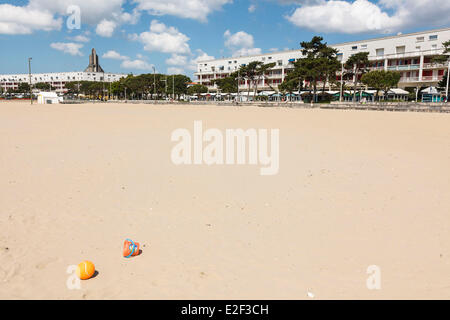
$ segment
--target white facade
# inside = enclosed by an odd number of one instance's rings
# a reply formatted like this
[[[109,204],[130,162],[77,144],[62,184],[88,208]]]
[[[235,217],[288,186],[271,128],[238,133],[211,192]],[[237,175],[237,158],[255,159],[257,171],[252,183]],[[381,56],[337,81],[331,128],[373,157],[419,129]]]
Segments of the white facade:
[[[391,70],[401,72],[400,88],[435,85],[442,79],[448,64],[433,64],[431,60],[433,56],[442,53],[442,43],[450,39],[450,28],[441,29],[387,37],[330,45],[339,51],[338,57],[343,63],[352,55],[359,52],[369,52],[369,58],[372,63],[371,70]],[[251,56],[226,58],[199,62],[196,74],[198,83],[208,86],[210,91],[216,91],[217,87],[211,81],[226,77],[232,72],[238,70],[241,65],[256,61],[260,61],[264,63],[276,63],[275,67],[266,74],[266,79],[261,79],[257,87],[262,90],[276,89],[280,83],[284,81],[285,76],[293,69],[293,62],[302,57],[301,49],[295,50]],[[247,82],[243,80],[239,85],[242,90],[248,88]],[[335,80],[340,81],[340,76]],[[354,82],[349,79],[349,83]]]
[[[99,81],[112,82],[117,81],[127,76],[126,74],[101,73],[83,72],[64,72],[60,73],[45,73],[31,74],[31,83],[34,84],[41,82],[51,84],[55,88],[57,92],[66,92],[65,85],[67,82],[88,81]],[[30,83],[30,79],[29,74],[0,74],[0,87],[2,87],[5,92],[9,89],[18,89],[19,84],[24,82],[26,83]]]

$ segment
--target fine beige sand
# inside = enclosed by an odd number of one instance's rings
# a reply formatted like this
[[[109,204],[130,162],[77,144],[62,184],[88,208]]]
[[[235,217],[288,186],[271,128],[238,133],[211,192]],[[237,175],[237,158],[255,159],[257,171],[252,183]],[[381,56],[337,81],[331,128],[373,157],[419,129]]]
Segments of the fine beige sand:
[[[0,102],[0,299],[362,299],[450,299],[450,115],[442,114],[243,107],[134,105],[130,104],[30,105],[26,103]],[[204,128],[280,128],[280,172],[274,176],[259,176],[259,166],[175,166],[171,161],[171,132],[178,128],[192,129],[194,120],[202,120]],[[81,282],[81,290],[69,290],[67,268],[84,260],[95,262],[97,277]],[[141,256],[130,259],[121,257],[124,238],[130,238],[144,245]],[[381,269],[381,290],[369,290],[366,285],[367,269],[372,264]]]

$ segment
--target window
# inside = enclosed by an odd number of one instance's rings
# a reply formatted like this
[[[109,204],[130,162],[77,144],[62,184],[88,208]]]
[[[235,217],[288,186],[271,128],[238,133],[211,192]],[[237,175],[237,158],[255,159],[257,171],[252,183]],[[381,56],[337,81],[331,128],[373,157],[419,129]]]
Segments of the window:
[[[397,54],[401,54],[405,53],[405,46],[397,46],[396,48],[396,52]]]
[[[367,49],[367,44],[363,44],[362,46],[361,44],[361,49]]]
[[[422,36],[423,37],[418,37],[416,38],[416,42],[423,42],[424,41],[424,37]]]
[[[282,60],[278,60],[277,62],[278,66],[282,66],[283,62]]]
[[[430,35],[429,38],[430,41],[437,40],[438,38],[438,36],[436,35]]]
[[[357,46],[352,46],[351,49],[353,50],[357,50]]]
[[[376,49],[376,55],[379,56],[384,56],[384,48],[378,48],[380,49]]]

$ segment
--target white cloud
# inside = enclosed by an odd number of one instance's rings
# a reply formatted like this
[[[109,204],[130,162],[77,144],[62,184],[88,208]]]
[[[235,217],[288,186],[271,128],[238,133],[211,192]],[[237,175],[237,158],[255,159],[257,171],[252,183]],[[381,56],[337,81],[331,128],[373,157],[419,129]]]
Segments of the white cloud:
[[[166,64],[170,65],[185,66],[187,63],[187,56],[180,55],[176,54],[172,54],[171,57],[166,60]]]
[[[256,5],[253,4],[249,6],[248,9],[249,13],[252,13],[256,11]]]
[[[197,57],[190,60],[188,65],[187,68],[191,71],[197,71],[197,65],[199,62],[213,60],[216,58],[214,56],[210,56],[206,53],[201,50],[202,49],[197,49]]]
[[[301,7],[296,9],[292,16],[288,16],[288,20],[299,27],[305,27],[317,31],[347,33],[355,33],[375,31],[382,32],[391,32],[400,25],[401,21],[395,17],[391,17],[386,13],[381,11],[378,6],[366,0],[357,0],[352,3],[344,1],[336,1],[332,0],[322,4]]]
[[[122,62],[120,66],[125,69],[151,70],[153,69],[154,65],[147,62],[143,56],[139,54],[137,56],[138,58],[134,60],[130,59],[130,57],[122,55],[118,52],[114,50],[110,50],[108,51],[102,55],[102,58],[106,59],[121,60]]]
[[[167,72],[169,75],[180,74],[184,74],[184,70],[181,68],[173,67],[169,67],[167,70]]]
[[[424,26],[429,27],[430,25],[437,26],[443,26],[447,27],[450,23],[450,1],[446,0],[378,0],[379,6],[395,12],[394,16],[400,19],[402,23],[402,27],[417,26]]]
[[[70,39],[77,42],[82,42],[86,43],[90,41],[90,38],[86,36],[82,35],[79,35],[75,36],[70,38]]]
[[[123,56],[117,52],[113,50],[110,50],[103,54],[102,58],[118,60],[129,60],[129,57],[125,56]]]
[[[233,34],[228,30],[224,33],[225,43],[224,43],[226,47],[231,50],[233,57],[242,56],[261,54],[261,48],[254,48],[254,39],[252,35],[242,31],[237,32]]]
[[[66,10],[71,6],[77,6],[80,8],[82,27],[83,24],[96,25],[100,22],[107,20],[116,24],[116,26],[126,23],[133,24],[139,19],[140,13],[136,8],[130,12],[126,12],[122,6],[128,1],[124,0],[29,0],[27,5],[22,6],[18,6],[7,4],[0,4],[0,34],[29,34],[36,30],[42,30],[46,31],[55,30],[60,30],[64,19],[72,13]],[[111,33],[112,26],[110,22],[109,25],[104,25],[99,26],[99,34],[109,36]]]
[[[30,34],[36,30],[42,30],[47,31],[56,30],[60,30],[62,23],[62,18],[55,18],[51,12],[41,8],[37,9],[28,6],[24,7],[7,4],[0,4],[0,34]]]
[[[339,0],[319,0],[315,1],[289,1],[301,3],[303,5],[296,9],[292,15],[285,17],[296,26],[303,27],[319,32],[333,32],[354,34],[363,32],[392,33],[401,30],[402,28],[424,26],[444,26],[450,23],[450,1],[446,0],[380,0],[376,3],[365,0],[356,0],[351,2]]]
[[[279,0],[277,1],[281,4],[293,4],[310,5],[315,4],[322,3],[326,2],[326,0]]]
[[[152,20],[150,27],[150,30],[142,33],[138,35],[134,34],[128,37],[132,40],[137,40],[141,42],[144,46],[144,50],[152,52],[153,51],[167,53],[186,54],[190,54],[190,48],[188,44],[189,38],[184,34],[180,32],[176,28],[172,27],[168,27],[164,24],[156,20]]]
[[[113,14],[118,14],[123,12],[122,6],[127,0],[57,0],[59,1],[51,0],[30,0],[28,5],[32,8],[42,10],[47,10],[55,14],[67,15],[67,8],[72,5],[80,6],[82,23],[85,23],[95,25],[100,21],[104,19],[109,19],[113,17]]]
[[[260,48],[242,48],[238,50],[233,52],[233,57],[237,57],[255,55],[260,55],[262,52]]]
[[[139,11],[135,8],[131,13],[121,11],[121,12],[112,14],[115,19],[120,23],[135,24],[139,21],[140,15],[141,15]]]
[[[153,65],[145,61],[140,59],[135,59],[137,60],[124,60],[121,65],[122,68],[129,69],[149,70],[153,69]]]
[[[67,43],[57,42],[55,43],[51,43],[50,46],[52,48],[74,56],[78,56],[77,55],[81,56],[83,55],[80,50],[83,46],[83,44],[75,43]]]
[[[117,23],[116,22],[111,20],[104,19],[97,25],[96,29],[96,33],[101,36],[106,37],[111,37],[114,32],[115,28],[117,27]]]
[[[224,5],[232,2],[232,0],[163,0],[165,1],[157,0],[135,0],[138,4],[137,8],[140,10],[144,10],[153,15],[172,15],[184,18],[188,18],[198,20],[203,22],[207,21],[207,16],[214,11],[221,10]]]
[[[254,43],[254,39],[253,36],[243,31],[236,32],[235,34],[230,34],[232,33],[228,30],[224,33],[225,41],[225,46],[230,48],[237,47],[249,48],[253,47]]]

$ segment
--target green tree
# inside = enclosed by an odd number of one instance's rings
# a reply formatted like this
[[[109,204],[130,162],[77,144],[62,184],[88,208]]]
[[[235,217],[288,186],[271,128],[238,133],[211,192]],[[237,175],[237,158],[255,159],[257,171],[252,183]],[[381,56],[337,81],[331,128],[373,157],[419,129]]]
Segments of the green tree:
[[[340,68],[340,64],[337,58],[337,50],[328,46],[327,43],[323,43],[323,38],[319,36],[314,36],[311,41],[305,42],[301,42],[302,52],[304,58],[297,60],[294,64],[294,71],[291,72],[292,76],[285,78],[286,83],[295,79],[299,79],[299,87],[301,86],[300,82],[307,81],[313,89],[313,99],[315,103],[317,100],[317,84],[321,79],[323,82],[323,91],[325,90],[326,82],[336,78],[336,73]],[[293,85],[286,84],[288,87]]]
[[[29,84],[25,82],[21,82],[18,87],[17,92],[20,93],[24,93],[28,94],[30,91],[30,86]]]
[[[438,56],[434,57],[433,62],[438,63],[442,63],[442,64],[446,63],[450,63],[450,40],[443,43],[443,54]],[[448,67],[442,79],[438,84],[438,86],[441,87],[445,88],[447,87]]]
[[[125,97],[125,88],[126,90],[125,82],[125,78],[122,78],[118,81],[116,81],[111,84],[111,94],[119,98],[120,97]]]
[[[214,83],[216,83],[218,88],[220,89],[222,93],[234,93],[238,91],[238,86],[237,73],[234,73],[229,76],[225,78],[214,80]]]
[[[438,87],[445,88],[446,88],[447,84],[448,70],[449,69],[447,69],[444,74],[443,78],[441,80],[438,84]]]
[[[259,61],[252,61],[246,65],[242,65],[240,68],[238,74],[239,72],[240,77],[247,80],[248,91],[247,92],[247,102],[249,99],[251,83],[252,84],[254,83],[257,76],[257,68],[264,64],[263,63]]]
[[[257,94],[258,83],[262,80],[267,80],[267,78],[266,74],[268,70],[273,68],[276,64],[277,63],[269,63],[267,64],[260,64],[256,69],[256,75],[254,85],[254,94],[255,98]]]
[[[363,75],[361,79],[362,83],[376,90],[375,98],[379,98],[378,91],[384,91],[385,96],[389,90],[397,86],[401,76],[400,72],[380,70],[374,70],[376,71],[371,71]]]
[[[269,69],[273,68],[277,64],[273,63],[264,64],[264,63],[260,61],[252,61],[246,65],[242,65],[237,72],[233,73],[233,78],[237,78],[238,74],[240,79],[246,79],[248,88],[247,93],[247,100],[249,100],[250,91],[251,85],[253,85],[255,96],[256,96],[258,86],[258,82],[263,79],[266,79],[266,74]]]
[[[206,93],[208,92],[208,88],[205,86],[200,84],[196,84],[192,86],[191,86],[187,89],[187,93],[190,95],[197,95],[202,93]]]
[[[184,75],[179,74],[177,75],[171,75],[167,77],[168,85],[168,93],[170,94],[174,93],[177,98],[179,99],[181,95],[186,94],[187,94],[187,84],[191,82],[190,78]]]
[[[386,96],[389,90],[393,88],[397,87],[401,77],[401,73],[397,72],[392,72],[386,71],[384,74],[383,88],[382,89],[384,92],[384,96]]]
[[[33,86],[37,89],[45,91],[49,91],[53,89],[51,85],[52,84],[41,82],[37,83]],[[70,83],[66,83],[66,87],[67,89],[67,84],[71,83],[69,82]]]
[[[443,47],[443,53],[440,55],[435,56],[432,61],[436,63],[443,63],[447,62],[450,58],[450,40],[442,43]]]
[[[369,63],[369,57],[368,59],[369,52],[359,52],[349,57],[349,58],[344,65],[347,74],[354,76],[354,84],[353,101],[356,101],[356,92],[359,81],[360,83],[359,77],[368,72],[369,68],[368,69]]]
[[[130,90],[130,94],[133,100],[137,95],[137,97],[142,99],[144,92],[148,92],[149,88],[148,87],[148,82],[146,82],[146,76],[145,78],[142,74],[141,76],[135,76],[127,77],[125,81],[126,87]]]
[[[284,80],[278,87],[279,90],[284,93],[287,92],[291,94],[295,91],[299,91],[299,94],[303,87],[303,82],[304,80],[303,75],[298,68],[296,68],[290,72],[286,75]]]

